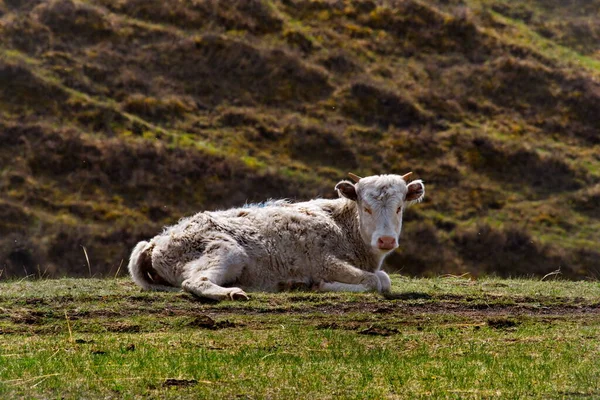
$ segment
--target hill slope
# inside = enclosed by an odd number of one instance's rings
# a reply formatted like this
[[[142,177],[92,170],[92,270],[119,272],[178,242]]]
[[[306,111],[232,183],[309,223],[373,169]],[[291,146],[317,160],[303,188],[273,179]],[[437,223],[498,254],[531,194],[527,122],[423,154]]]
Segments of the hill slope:
[[[599,14],[600,2],[569,2],[529,0],[525,2],[460,0],[378,2],[308,1],[215,1],[67,0],[14,2],[0,1],[0,260],[3,277],[27,274],[54,275],[115,274],[137,240],[153,236],[162,226],[201,209],[223,208],[273,197],[303,198],[333,196],[333,187],[349,170],[361,175],[411,170],[427,183],[428,200],[408,212],[400,248],[389,260],[387,268],[418,275],[457,273],[516,275],[544,274],[559,268],[567,278],[598,277],[600,226],[600,40],[600,21],[587,16]]]

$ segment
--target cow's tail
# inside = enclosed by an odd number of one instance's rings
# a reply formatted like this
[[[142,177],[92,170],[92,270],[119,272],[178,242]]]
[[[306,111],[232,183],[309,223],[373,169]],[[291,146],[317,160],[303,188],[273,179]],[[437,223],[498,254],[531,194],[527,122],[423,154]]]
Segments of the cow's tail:
[[[159,291],[177,291],[178,289],[169,285],[167,281],[160,277],[152,265],[151,254],[152,246],[146,241],[141,241],[134,248],[131,255],[128,267],[129,272],[134,282],[144,290]]]

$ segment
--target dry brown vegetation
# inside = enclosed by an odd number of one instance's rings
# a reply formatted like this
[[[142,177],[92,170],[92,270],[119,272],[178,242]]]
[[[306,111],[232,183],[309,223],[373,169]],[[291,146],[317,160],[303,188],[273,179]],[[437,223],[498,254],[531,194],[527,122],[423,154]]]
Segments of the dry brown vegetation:
[[[427,182],[428,195],[425,203],[407,213],[401,248],[389,260],[387,268],[417,275],[456,274],[542,275],[558,269],[568,278],[597,278],[600,274],[599,232],[600,136],[600,50],[598,13],[600,2],[476,0],[394,1],[255,0],[251,1],[32,0],[0,2],[0,277],[89,275],[84,246],[96,277],[123,273],[128,253],[137,240],[155,235],[162,226],[199,210],[228,207],[278,197],[297,199],[334,196],[332,186],[350,170],[359,174],[412,171]]]

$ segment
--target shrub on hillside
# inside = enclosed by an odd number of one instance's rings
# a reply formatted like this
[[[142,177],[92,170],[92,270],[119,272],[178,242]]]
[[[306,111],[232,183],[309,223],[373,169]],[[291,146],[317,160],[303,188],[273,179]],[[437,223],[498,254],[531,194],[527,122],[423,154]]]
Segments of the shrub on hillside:
[[[358,82],[353,84],[343,92],[341,103],[341,110],[348,116],[362,123],[374,123],[386,127],[390,125],[398,127],[406,127],[417,124],[422,124],[429,120],[428,113],[418,105],[415,100],[386,89],[367,83]]]
[[[253,109],[248,109],[246,110],[229,110],[224,112],[219,118],[219,122],[222,126],[233,127],[252,127],[257,133],[257,138],[269,141],[276,141],[283,138],[284,134],[277,121],[272,116],[259,114],[253,111]]]
[[[49,28],[30,16],[15,16],[5,21],[2,37],[6,38],[6,45],[10,45],[19,50],[32,55],[38,55],[50,49],[53,43],[52,33]]]
[[[0,59],[0,102],[5,109],[12,110],[19,110],[23,116],[34,111],[56,112],[59,107],[68,97],[67,93],[61,88],[55,85],[49,83],[35,75],[25,63],[19,63],[7,62]]]
[[[304,53],[308,54],[312,52],[315,46],[312,40],[305,35],[301,32],[296,30],[289,30],[284,32],[283,36],[286,41],[293,47],[297,48]]]
[[[512,226],[500,229],[495,228],[483,223],[472,228],[458,230],[454,236],[454,242],[461,257],[475,275],[497,274],[503,277],[532,276],[533,275],[542,276],[566,264],[564,260],[553,252],[551,248],[538,243],[525,229],[516,226]],[[564,267],[563,274],[568,277],[576,276],[575,272]]]
[[[5,279],[31,275],[36,276],[41,275],[40,266],[44,259],[44,255],[38,244],[32,241],[28,234],[20,233],[10,233],[0,237],[0,278]]]
[[[573,207],[576,210],[590,217],[600,219],[600,183],[572,194],[569,198],[569,202]]]
[[[342,169],[351,170],[358,167],[357,159],[352,147],[342,135],[341,133],[315,126],[291,126],[285,129],[289,137],[289,145],[291,156],[312,165],[330,165]]]
[[[318,62],[325,67],[330,71],[334,73],[345,74],[350,74],[356,72],[360,72],[363,70],[361,66],[357,64],[353,58],[346,54],[339,52],[335,52],[319,60]]]
[[[1,201],[0,202],[0,235],[3,236],[9,235],[12,233],[23,233],[27,230],[29,225],[34,221],[34,217],[26,209],[26,208],[19,204],[13,204]],[[8,190],[9,185],[10,186],[14,187],[15,185],[11,178],[6,181],[2,180],[0,187],[3,190]],[[12,175],[16,177],[21,175]]]
[[[516,107],[526,113],[544,108],[555,107],[558,101],[556,94],[552,89],[552,83],[559,79],[555,71],[537,60],[531,59],[521,59],[509,56],[507,57],[500,57],[491,62],[489,66],[483,66],[471,76],[472,89],[477,88],[499,105],[507,107]],[[526,105],[534,105],[536,108],[532,109]]]
[[[596,134],[600,126],[600,121],[597,117],[597,111],[600,107],[600,84],[581,76],[570,76],[553,66],[550,61],[538,60],[529,56],[524,59],[513,56],[501,56],[489,63],[470,70],[461,79],[465,82],[464,93],[459,100],[468,110],[471,97],[483,100],[490,100],[499,107],[511,110],[516,110],[531,123],[542,128],[549,133],[556,133],[571,137],[575,136],[594,144],[600,142],[600,136]]]
[[[50,28],[54,34],[69,42],[77,42],[81,40],[94,42],[105,39],[113,34],[113,27],[106,11],[100,8],[84,3],[74,2],[71,0],[50,0],[52,1],[42,3],[33,10],[33,12],[41,22]]]
[[[553,194],[559,191],[575,190],[581,187],[580,179],[587,180],[585,172],[572,169],[568,164],[561,160],[552,156],[541,156],[537,152],[522,148],[509,149],[485,137],[478,137],[472,140],[472,144],[461,156],[462,160],[471,166],[474,170],[483,172],[495,179],[503,180],[509,185],[518,185],[522,188],[531,188],[538,193],[544,195]]]
[[[188,0],[167,2],[160,0],[128,0],[117,2],[109,0],[99,0],[109,9],[135,17],[160,23],[166,23],[188,29],[196,29],[205,27],[220,28],[226,30],[246,30],[255,34],[261,34],[272,33],[280,31],[284,22],[275,14],[267,2],[263,0],[230,1],[226,0]]]
[[[262,49],[248,43],[213,34],[209,34],[201,37],[181,40],[174,44],[169,42],[158,45],[155,49],[160,56],[151,62],[153,68],[157,68],[162,73],[185,83],[187,93],[195,95],[212,104],[219,104],[226,100],[235,104],[250,105],[256,102],[277,106],[316,101],[326,97],[331,93],[332,87],[324,70],[304,63],[299,57],[281,50]]]
[[[391,271],[398,272],[412,276],[437,276],[441,274],[452,273],[460,273],[465,272],[462,267],[458,256],[439,234],[437,228],[429,222],[416,221],[411,223],[407,221],[404,225],[402,234],[400,240],[400,247],[386,259],[386,269]]]
[[[156,121],[164,121],[183,117],[187,113],[194,111],[195,105],[190,99],[184,99],[174,96],[168,96],[159,98],[138,94],[134,94],[127,97],[122,104],[124,110]]]
[[[425,52],[449,53],[460,52],[475,60],[482,60],[490,53],[489,48],[483,44],[484,37],[480,35],[474,22],[471,14],[464,10],[457,15],[451,16],[446,15],[433,6],[422,2],[409,0],[395,3],[394,6],[381,6],[358,18],[360,22],[372,28],[388,31],[397,37],[398,45],[407,55],[418,54]]]

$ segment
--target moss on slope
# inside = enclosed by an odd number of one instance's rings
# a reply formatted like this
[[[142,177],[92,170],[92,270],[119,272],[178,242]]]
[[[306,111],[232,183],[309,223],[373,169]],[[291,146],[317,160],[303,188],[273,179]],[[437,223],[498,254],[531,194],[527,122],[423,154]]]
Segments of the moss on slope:
[[[115,274],[137,240],[154,235],[163,225],[202,209],[222,208],[271,197],[305,198],[334,196],[332,187],[349,169],[362,175],[412,170],[429,185],[425,203],[407,213],[401,248],[389,259],[388,268],[418,275],[457,273],[516,275],[543,274],[559,268],[569,278],[597,278],[599,272],[597,195],[600,178],[599,137],[600,71],[594,19],[584,19],[577,4],[531,1],[516,3],[502,0],[392,1],[253,0],[248,2],[103,0],[0,3],[0,204],[0,269],[3,277],[23,275],[90,274],[82,246],[86,247],[94,275]],[[585,2],[590,11],[600,2]]]

